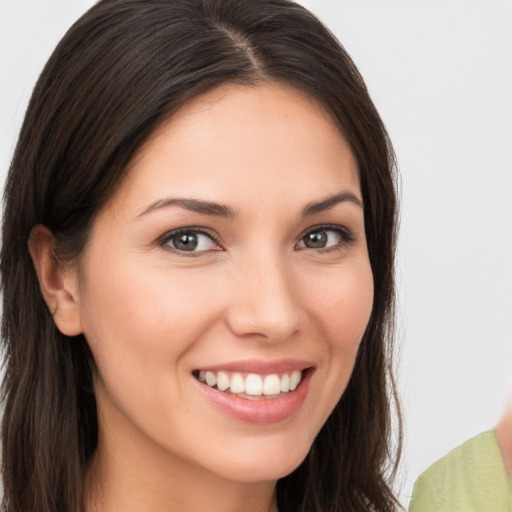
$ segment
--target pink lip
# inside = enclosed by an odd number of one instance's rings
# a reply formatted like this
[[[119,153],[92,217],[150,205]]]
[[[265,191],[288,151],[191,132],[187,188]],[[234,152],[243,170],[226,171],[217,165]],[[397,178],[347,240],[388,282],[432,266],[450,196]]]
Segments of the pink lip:
[[[219,364],[197,368],[197,370],[210,371],[214,372],[223,371],[245,373],[254,373],[264,375],[275,373],[282,373],[291,372],[295,370],[302,370],[313,367],[313,363],[308,361],[295,359],[282,359],[274,361],[252,360],[246,360],[236,361]]]
[[[300,409],[306,398],[310,381],[314,371],[311,369],[305,373],[301,382],[295,390],[277,398],[269,399],[250,400],[241,398],[235,395],[219,391],[194,379],[200,390],[208,401],[223,412],[235,418],[246,422],[255,423],[273,423],[285,420],[293,415]],[[267,373],[265,372],[256,372],[253,368],[250,372],[259,373]],[[272,372],[277,372],[282,371],[273,369]],[[232,371],[227,368],[223,366],[225,370]]]

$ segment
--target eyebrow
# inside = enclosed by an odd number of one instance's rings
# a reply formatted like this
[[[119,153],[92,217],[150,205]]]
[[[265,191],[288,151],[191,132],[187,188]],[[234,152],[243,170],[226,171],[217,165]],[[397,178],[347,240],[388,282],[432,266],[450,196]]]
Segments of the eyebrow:
[[[236,211],[228,206],[213,202],[203,200],[188,198],[167,198],[158,200],[153,203],[143,210],[137,217],[140,217],[154,211],[175,205],[194,212],[206,215],[227,218],[232,218],[236,217]],[[319,201],[310,203],[303,208],[301,214],[304,218],[330,209],[340,203],[349,202],[363,209],[363,205],[360,199],[354,194],[347,189],[337,194],[330,196]]]
[[[317,202],[309,203],[302,211],[302,216],[309,216],[328,210],[332,208],[336,205],[340,203],[347,202],[354,204],[364,210],[364,207],[362,202],[355,194],[348,190],[344,190],[344,191],[329,197]]]
[[[206,215],[228,218],[232,218],[236,216],[236,212],[228,206],[209,201],[187,198],[168,198],[156,201],[140,213],[138,217],[145,215],[153,211],[175,205],[191,211]]]

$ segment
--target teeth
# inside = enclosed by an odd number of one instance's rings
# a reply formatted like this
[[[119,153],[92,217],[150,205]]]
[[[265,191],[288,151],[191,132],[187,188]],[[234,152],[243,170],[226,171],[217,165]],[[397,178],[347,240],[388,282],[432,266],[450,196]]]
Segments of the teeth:
[[[212,387],[216,385],[216,377],[214,373],[212,372],[206,372],[205,377],[206,382],[208,385]]]
[[[263,376],[256,374],[247,374],[245,377],[238,373],[231,374],[224,371],[215,372],[207,371],[200,371],[198,375],[199,380],[211,387],[215,387],[220,391],[228,391],[233,394],[240,394],[244,393],[250,396],[273,396],[289,392],[295,390],[301,381],[302,377],[302,373],[299,369],[289,373],[285,373],[280,375],[274,374]]]
[[[262,379],[259,375],[255,374],[249,374],[246,379],[245,384],[245,390],[246,394],[255,396],[262,395],[263,391],[263,383]]]
[[[263,395],[278,395],[281,391],[281,383],[279,378],[276,374],[266,376],[263,382]]]
[[[241,375],[237,373],[232,376],[230,386],[230,391],[233,393],[243,393],[245,390],[245,384],[243,379]]]
[[[220,391],[224,391],[229,388],[230,384],[230,380],[228,375],[224,372],[219,372],[217,376],[217,387]]]
[[[281,379],[280,382],[280,388],[281,392],[288,392],[290,389],[290,379],[288,374],[284,374]]]
[[[292,391],[296,389],[301,380],[301,372],[297,370],[296,370],[291,374],[290,379],[290,390]]]

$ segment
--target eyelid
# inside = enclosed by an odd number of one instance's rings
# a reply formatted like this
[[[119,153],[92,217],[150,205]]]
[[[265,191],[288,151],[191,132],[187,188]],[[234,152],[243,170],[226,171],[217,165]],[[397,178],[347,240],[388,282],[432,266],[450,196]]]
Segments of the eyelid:
[[[181,256],[192,257],[196,257],[212,251],[181,251],[173,247],[168,244],[171,238],[177,235],[189,233],[204,235],[211,239],[220,249],[217,250],[224,250],[224,249],[220,242],[220,237],[213,231],[203,227],[191,226],[187,226],[169,230],[157,239],[156,243],[163,248]]]
[[[299,247],[299,249],[309,249],[313,251],[321,253],[323,252],[334,251],[355,241],[355,238],[351,230],[341,225],[333,224],[320,224],[318,225],[309,227],[307,230],[303,231],[297,241],[296,246],[303,240],[305,236],[313,232],[322,231],[333,231],[340,235],[342,239],[340,243],[333,246],[323,248],[315,249],[311,249],[307,247]]]

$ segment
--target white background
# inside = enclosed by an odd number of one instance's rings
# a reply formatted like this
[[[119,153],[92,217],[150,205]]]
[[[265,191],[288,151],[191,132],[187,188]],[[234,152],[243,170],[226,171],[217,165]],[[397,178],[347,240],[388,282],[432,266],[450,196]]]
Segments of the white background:
[[[301,0],[303,4],[319,15],[346,47],[360,69],[390,133],[398,155],[402,184],[402,216],[398,263],[399,291],[399,338],[402,348],[399,378],[406,421],[406,443],[401,494],[403,502],[407,504],[414,480],[429,464],[466,439],[495,425],[510,389],[512,365],[512,0]],[[94,2],[87,0],[0,0],[0,177],[3,181],[32,87],[46,59],[69,25]]]

